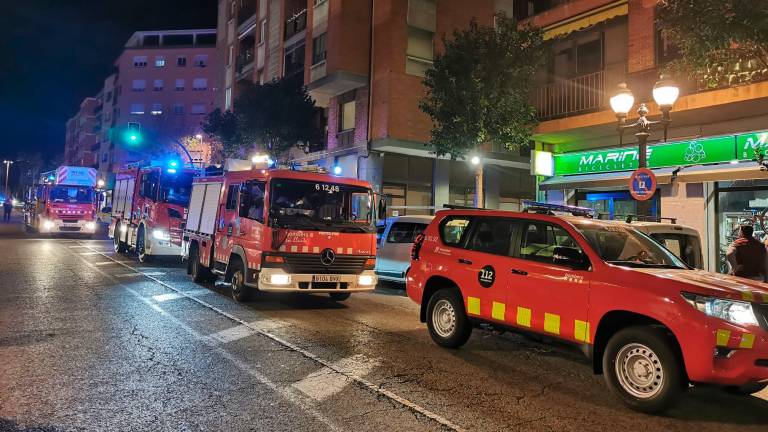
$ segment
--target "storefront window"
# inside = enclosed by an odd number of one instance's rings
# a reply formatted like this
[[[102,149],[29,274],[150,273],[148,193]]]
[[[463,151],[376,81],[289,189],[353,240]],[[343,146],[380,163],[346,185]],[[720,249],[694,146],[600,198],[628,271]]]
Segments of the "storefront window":
[[[578,197],[577,206],[591,208],[597,211],[602,219],[625,219],[629,216],[633,215],[637,215],[637,201],[632,198],[629,192],[620,191],[618,192],[579,192]],[[651,201],[651,216],[658,216],[657,212],[658,206],[658,193]]]
[[[766,230],[768,221],[764,221],[768,207],[768,180],[742,180],[744,181],[721,182],[717,184],[717,192],[718,200],[717,204],[719,241],[718,270],[723,273],[729,273],[729,268],[725,255],[728,246],[737,238],[739,226],[744,225],[753,225],[755,237],[762,242],[767,241]]]

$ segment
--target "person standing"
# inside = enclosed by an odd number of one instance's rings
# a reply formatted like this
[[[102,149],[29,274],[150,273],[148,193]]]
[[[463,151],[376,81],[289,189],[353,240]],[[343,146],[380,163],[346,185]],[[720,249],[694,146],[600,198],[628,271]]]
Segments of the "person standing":
[[[11,201],[6,199],[3,204],[3,222],[10,222],[10,220],[12,209],[12,203]]]
[[[768,271],[766,271],[766,247],[753,237],[754,231],[753,226],[747,225],[742,225],[739,229],[739,236],[729,247],[726,254],[727,259],[730,265],[730,274],[741,277],[748,278],[753,280],[765,282],[768,277]]]

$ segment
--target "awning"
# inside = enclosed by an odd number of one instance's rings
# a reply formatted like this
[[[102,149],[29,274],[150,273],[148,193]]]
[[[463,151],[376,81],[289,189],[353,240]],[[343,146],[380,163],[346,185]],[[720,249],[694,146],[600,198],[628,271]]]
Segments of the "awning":
[[[587,28],[619,16],[624,16],[628,15],[628,0],[622,0],[588,11],[552,25],[544,27],[544,40],[566,35],[572,32]]]
[[[716,181],[728,181],[743,180],[768,179],[768,171],[763,171],[755,161],[743,161],[738,163],[718,164],[686,167],[679,172],[675,181],[686,183],[698,183]]]
[[[630,170],[625,172],[616,172],[596,174],[573,175],[567,176],[556,176],[542,181],[539,185],[539,190],[557,190],[572,189],[595,188],[614,188],[618,187],[629,188],[629,179],[632,173]],[[671,183],[674,171],[679,168],[673,167],[671,168],[662,168],[652,170],[656,176],[658,184],[667,184]]]

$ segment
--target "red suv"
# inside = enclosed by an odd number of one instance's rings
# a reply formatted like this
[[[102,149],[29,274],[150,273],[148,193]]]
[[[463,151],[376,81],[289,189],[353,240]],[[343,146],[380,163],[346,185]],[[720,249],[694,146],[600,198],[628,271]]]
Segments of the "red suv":
[[[592,360],[595,373],[603,373],[609,388],[634,410],[655,413],[672,405],[691,382],[719,384],[734,392],[754,393],[768,386],[768,285],[743,279],[691,269],[651,238],[624,223],[550,214],[473,210],[442,210],[415,243],[407,283],[408,296],[422,307],[420,316],[435,343],[453,349],[466,343],[476,323],[490,323],[495,327],[539,334],[579,345]]]

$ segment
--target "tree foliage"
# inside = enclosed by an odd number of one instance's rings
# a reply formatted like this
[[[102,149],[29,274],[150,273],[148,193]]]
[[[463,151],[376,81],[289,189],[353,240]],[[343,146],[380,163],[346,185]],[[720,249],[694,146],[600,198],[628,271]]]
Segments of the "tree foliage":
[[[250,151],[255,150],[267,153],[275,160],[284,160],[292,147],[318,139],[319,132],[315,123],[315,104],[300,78],[286,78],[269,82],[262,85],[248,83],[239,85],[239,96],[235,99],[232,111],[215,110],[207,116],[202,126],[203,131],[219,141],[226,156],[243,157]]]
[[[768,0],[660,0],[658,7],[657,19],[659,27],[677,48],[681,56],[679,60],[672,63],[669,68],[671,72],[704,74],[711,86],[729,76],[731,80],[748,81],[754,78],[753,74],[768,74]]]
[[[436,56],[432,67],[426,71],[424,83],[427,93],[420,103],[420,109],[432,119],[433,125],[429,147],[439,156],[448,155],[454,159],[463,157],[481,144],[496,143],[512,149],[528,144],[536,122],[536,112],[529,102],[529,94],[535,72],[544,62],[543,38],[541,30],[529,27],[519,27],[517,21],[501,13],[496,16],[496,27],[481,26],[473,19],[467,30],[454,30],[451,38],[443,38],[445,50]]]

